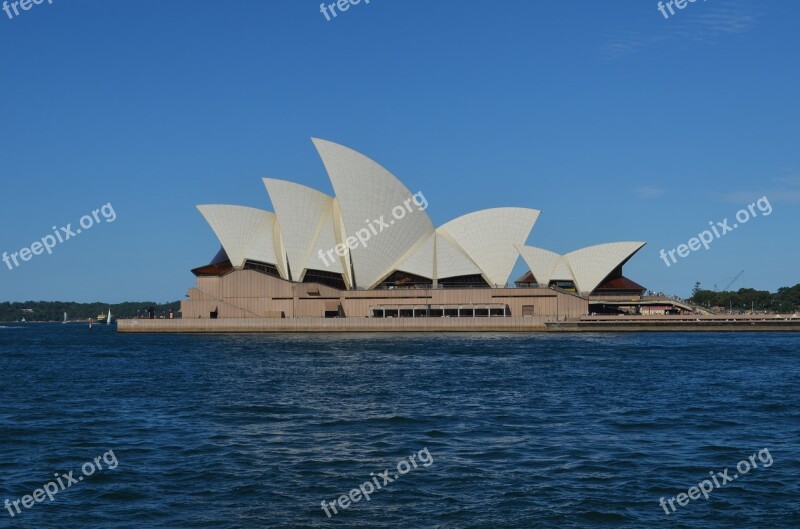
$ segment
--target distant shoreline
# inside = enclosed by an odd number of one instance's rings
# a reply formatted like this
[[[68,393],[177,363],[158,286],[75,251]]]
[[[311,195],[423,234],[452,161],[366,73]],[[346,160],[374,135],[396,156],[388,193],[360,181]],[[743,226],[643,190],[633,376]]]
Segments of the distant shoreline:
[[[14,321],[0,321],[0,325],[11,324],[83,324],[88,324],[88,319],[84,320],[70,320],[66,322],[54,320],[50,321],[27,321],[23,322],[18,320]],[[104,325],[107,323],[104,321],[99,321],[93,318],[93,323],[97,325]],[[112,318],[112,324],[115,324],[117,322],[117,318]]]
[[[21,322],[24,318],[25,323],[62,323],[66,313],[66,319],[71,322],[88,322],[90,317],[98,324],[102,323],[110,309],[114,321],[119,318],[146,318],[151,308],[156,317],[168,317],[171,310],[176,316],[180,310],[180,301],[161,303],[150,301],[139,301],[115,303],[96,302],[82,303],[63,301],[25,301],[23,302],[0,302],[0,322],[11,323]],[[97,320],[102,316],[101,321]]]

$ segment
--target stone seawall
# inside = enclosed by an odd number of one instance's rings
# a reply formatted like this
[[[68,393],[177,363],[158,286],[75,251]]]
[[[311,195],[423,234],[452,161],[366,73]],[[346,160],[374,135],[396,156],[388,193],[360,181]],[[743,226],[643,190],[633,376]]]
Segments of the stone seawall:
[[[312,318],[283,319],[273,318],[187,319],[159,320],[117,320],[117,331],[123,333],[274,333],[351,332],[695,332],[747,332],[762,331],[785,332],[800,332],[800,318],[740,316],[736,318],[716,316],[673,317],[667,316],[618,318],[610,317],[586,317],[557,322],[541,317],[429,318]]]
[[[185,319],[163,320],[117,320],[117,332],[128,333],[210,333],[329,332],[526,332],[547,330],[544,319],[535,317],[487,317],[483,318],[310,318],[284,319],[245,318],[235,319]]]
[[[734,321],[706,320],[684,321],[635,321],[627,320],[618,322],[592,322],[578,321],[554,322],[546,324],[548,332],[694,332],[800,332],[800,321],[780,321],[770,320]]]

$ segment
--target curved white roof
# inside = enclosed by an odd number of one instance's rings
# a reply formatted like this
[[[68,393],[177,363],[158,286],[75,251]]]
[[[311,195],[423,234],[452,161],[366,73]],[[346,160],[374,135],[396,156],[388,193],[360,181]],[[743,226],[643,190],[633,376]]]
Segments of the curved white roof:
[[[343,264],[344,258],[339,256],[335,251],[331,252],[339,242],[336,237],[336,233],[334,223],[337,219],[334,206],[335,200],[331,200],[325,204],[324,210],[322,214],[321,228],[318,236],[312,248],[306,263],[306,269],[313,269],[326,271],[336,273],[344,273],[344,268]],[[321,251],[326,256],[324,261],[319,256]],[[329,259],[332,255],[334,260]]]
[[[460,247],[481,270],[487,281],[493,285],[505,285],[519,256],[516,246],[524,245],[541,211],[527,208],[503,207],[477,211],[452,220],[437,230],[447,236]]]
[[[397,267],[398,270],[417,275],[425,278],[434,279],[434,273],[435,239],[437,234],[433,233],[416,250]]]
[[[564,280],[573,281],[579,292],[593,292],[615,268],[622,265],[634,254],[646,244],[642,242],[616,242],[596,245],[577,250],[562,256],[544,249],[527,246],[518,247],[519,252],[539,283],[546,284],[553,280]]]
[[[510,207],[482,210],[459,217],[435,230],[426,212],[413,202],[414,196],[399,180],[379,164],[352,149],[324,140],[312,138],[328,173],[336,193],[335,197],[296,183],[273,179],[263,179],[276,213],[248,207],[229,205],[203,205],[197,206],[216,234],[232,264],[240,269],[248,259],[274,264],[283,279],[302,281],[308,269],[323,270],[341,274],[348,288],[372,289],[396,269],[434,280],[479,274],[491,285],[505,285],[520,254],[538,282],[546,284],[554,280],[572,280],[580,292],[592,292],[617,267],[622,265],[646,243],[624,242],[603,244],[581,249],[562,256],[544,249],[523,246],[541,212],[534,209]],[[350,243],[344,257],[335,253],[336,246]]]
[[[516,246],[517,249],[532,273],[539,284],[548,285],[551,279],[564,279],[560,277],[553,277],[553,274],[558,264],[563,260],[561,255],[544,249],[528,246]],[[568,280],[572,280],[572,276],[570,272]],[[564,275],[560,270],[558,275]]]
[[[426,212],[418,209],[412,201],[410,213],[404,204],[409,204],[412,194],[394,175],[369,158],[347,147],[321,139],[312,139],[320,155],[333,185],[347,236],[369,233],[369,239],[366,245],[359,244],[350,250],[356,283],[359,288],[373,288],[387,275],[393,271],[415,246],[433,233],[434,228]],[[374,235],[368,228],[370,224],[380,231],[378,219],[383,219],[388,226]],[[404,209],[405,215],[401,220],[393,217],[393,208]]]
[[[307,268],[339,273],[343,271],[339,256],[333,253],[334,258],[332,262],[328,256],[323,260],[317,255],[320,249],[324,254],[336,246],[333,224],[333,198],[317,190],[295,183],[281,180],[264,178],[263,182],[269,194],[279,222],[288,261],[292,274],[292,279],[296,281],[301,280]]]
[[[483,274],[482,270],[476,265],[456,243],[449,239],[447,234],[437,230],[436,237],[436,279],[444,279],[462,276]]]
[[[556,264],[551,274],[550,281],[573,281],[577,286],[577,281],[573,272],[570,267],[569,262],[561,255],[559,260]]]
[[[576,285],[581,292],[592,292],[614,269],[623,264],[647,243],[641,242],[618,242],[595,245],[588,247],[564,255],[575,277]]]
[[[476,265],[456,243],[450,240],[448,235],[437,231],[426,239],[422,245],[398,266],[398,270],[414,274],[431,279],[444,279],[461,276],[483,274],[482,270]]]
[[[218,238],[234,267],[242,267],[247,259],[255,260],[276,265],[283,276],[284,274],[280,261],[277,257],[280,240],[276,245],[276,215],[271,212],[249,207],[230,205],[198,205],[197,208],[207,221]]]
[[[346,231],[338,198],[334,198],[333,203],[333,218],[334,240],[337,241],[337,244],[343,242],[346,238]],[[348,288],[353,288],[354,283],[352,275],[352,265],[349,252],[345,252],[344,256],[340,258],[343,269],[343,278]]]

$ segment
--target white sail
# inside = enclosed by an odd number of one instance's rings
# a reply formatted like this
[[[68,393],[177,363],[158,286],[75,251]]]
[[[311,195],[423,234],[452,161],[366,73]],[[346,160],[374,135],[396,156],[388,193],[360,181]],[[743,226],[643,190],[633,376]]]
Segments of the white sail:
[[[111,323],[112,315],[110,307],[109,309],[106,322],[107,325]]]
[[[63,323],[67,323],[68,321],[67,312],[64,312],[64,318]]]

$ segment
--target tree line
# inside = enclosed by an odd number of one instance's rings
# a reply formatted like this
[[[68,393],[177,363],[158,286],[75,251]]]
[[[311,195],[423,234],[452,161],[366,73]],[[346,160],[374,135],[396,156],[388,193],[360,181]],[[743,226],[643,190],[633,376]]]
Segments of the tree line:
[[[0,322],[7,322],[20,321],[23,317],[26,321],[33,322],[62,321],[64,312],[66,312],[70,321],[86,321],[90,318],[97,319],[98,315],[107,314],[110,307],[113,318],[120,318],[124,319],[138,317],[143,318],[147,317],[148,311],[152,306],[157,318],[161,316],[168,317],[170,309],[174,312],[176,317],[180,307],[180,302],[160,303],[146,301],[142,302],[127,302],[116,304],[110,304],[99,302],[92,303],[28,301],[29,302],[0,302]]]
[[[758,312],[794,313],[800,310],[800,284],[790,287],[781,287],[775,293],[747,288],[742,288],[737,291],[725,291],[719,292],[702,289],[698,281],[693,289],[690,301],[697,305],[713,309],[717,308],[726,311],[731,309],[735,312],[747,312],[752,309]]]

